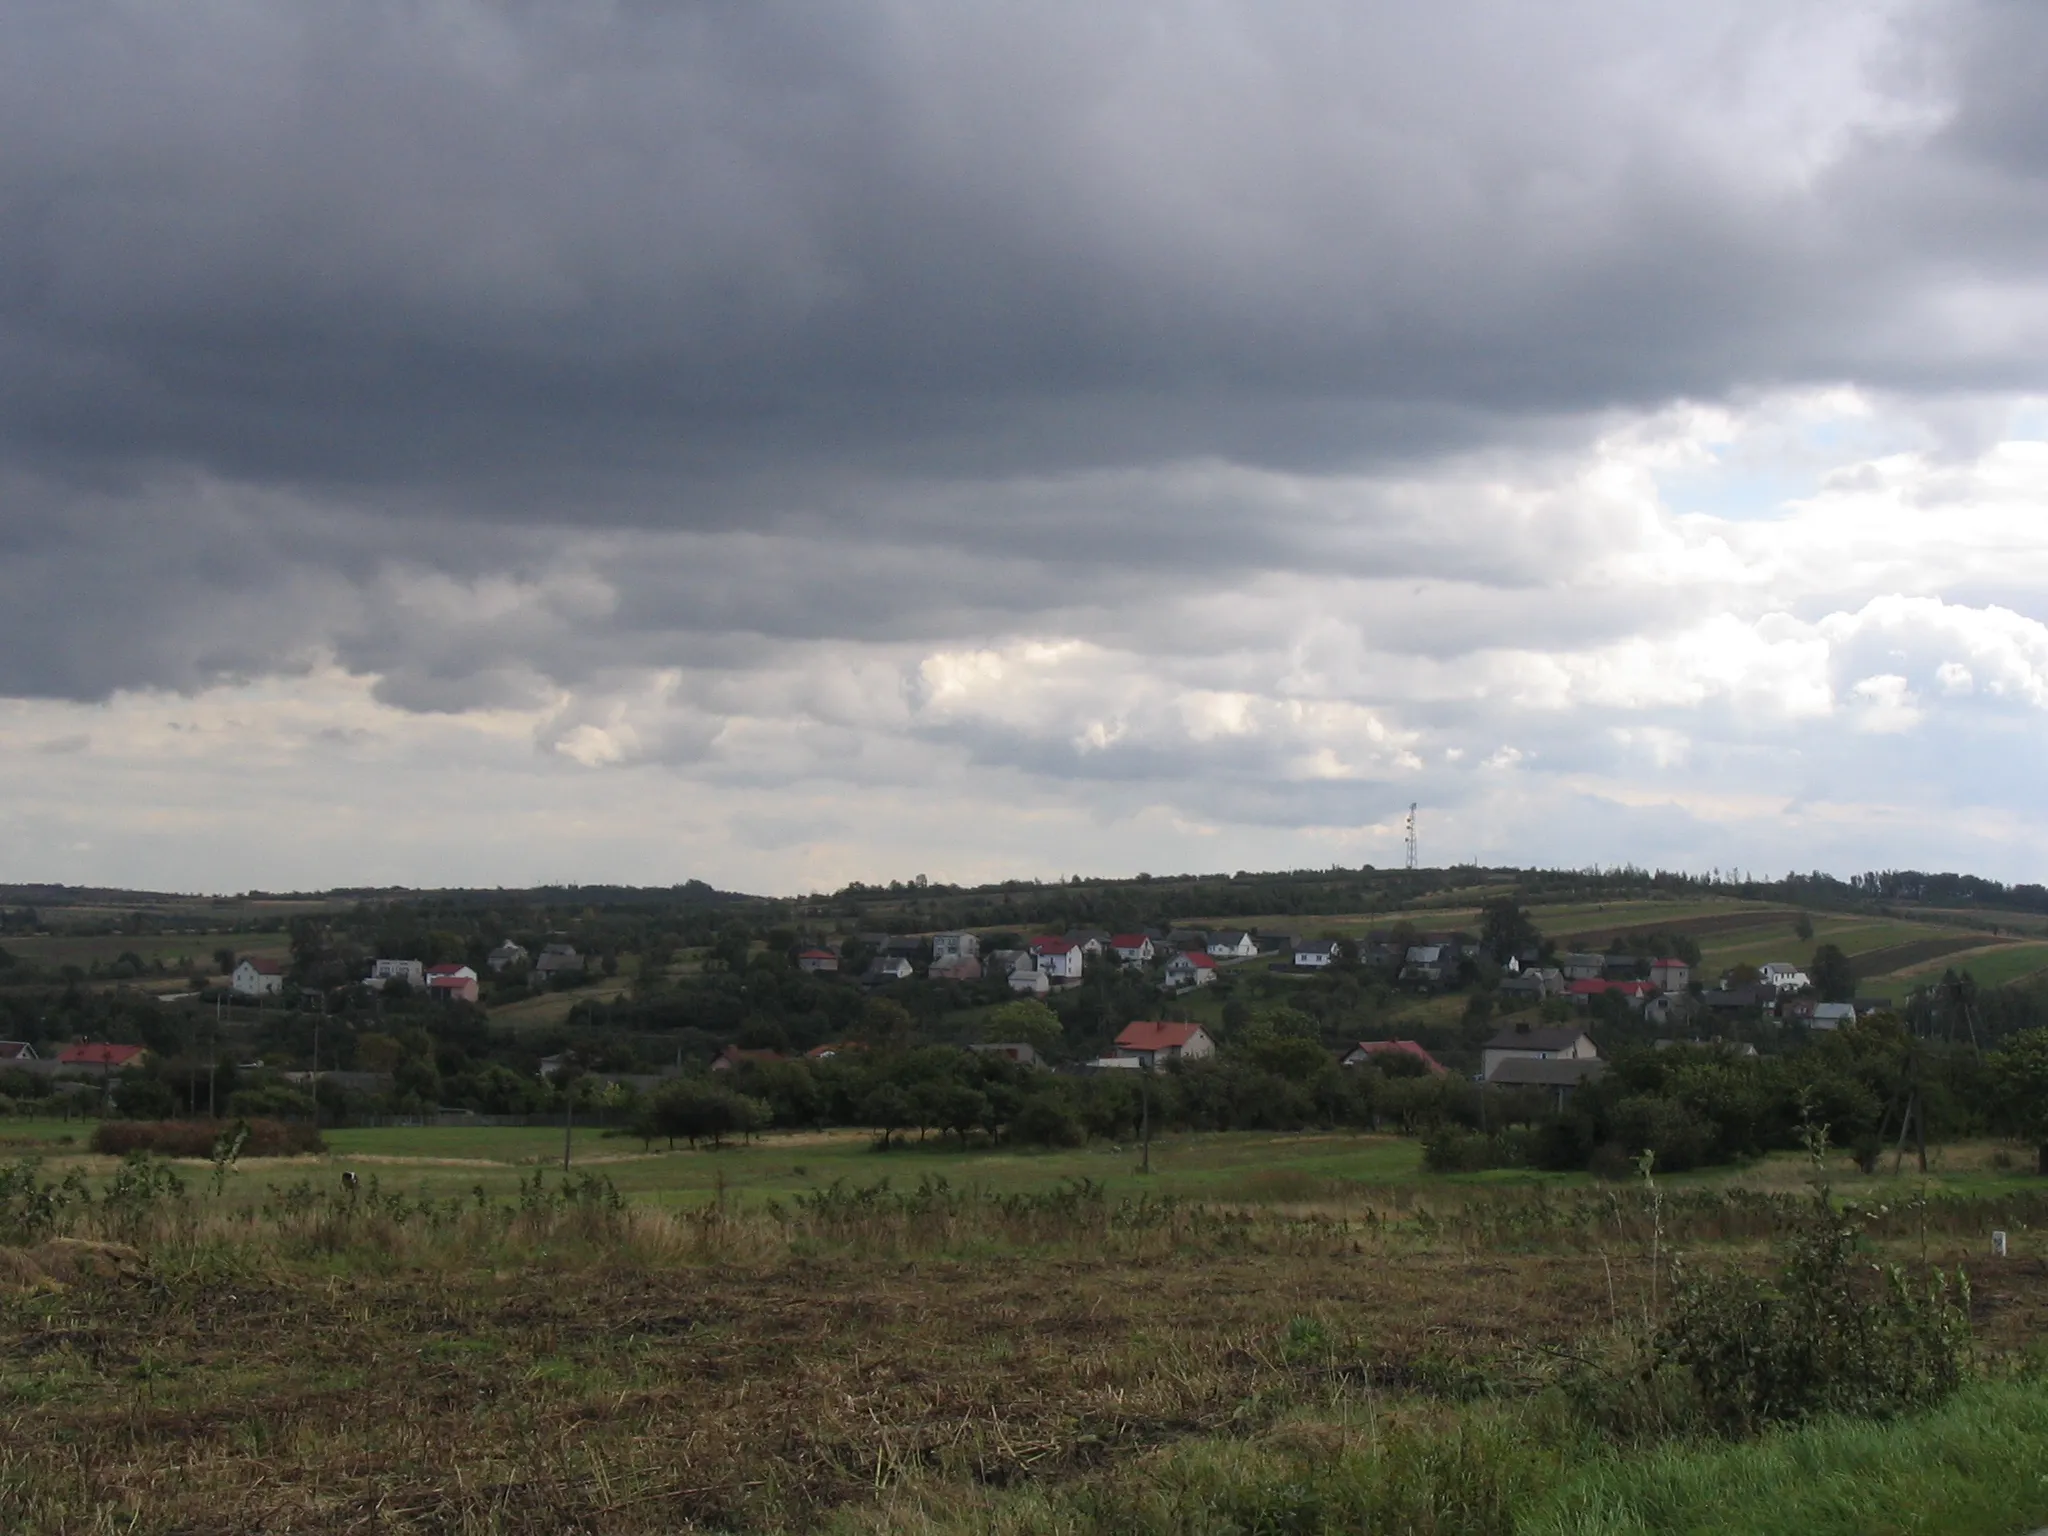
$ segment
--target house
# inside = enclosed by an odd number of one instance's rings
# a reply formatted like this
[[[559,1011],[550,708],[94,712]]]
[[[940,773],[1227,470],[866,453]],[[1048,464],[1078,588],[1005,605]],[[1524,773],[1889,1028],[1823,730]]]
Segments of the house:
[[[1839,1003],[1822,1002],[1813,1004],[1809,1024],[1811,1028],[1832,1031],[1854,1023],[1858,1015],[1854,1003]]]
[[[1725,1012],[1735,1012],[1753,1009],[1767,1009],[1775,1003],[1775,994],[1772,990],[1752,984],[1736,987],[1705,990],[1701,996],[1701,1003],[1709,1009]]]
[[[1573,1003],[1579,1006],[1588,1006],[1594,997],[1611,994],[1623,996],[1632,1008],[1640,1011],[1655,990],[1650,983],[1638,980],[1618,981],[1593,979],[1569,981],[1566,985],[1566,994]]]
[[[1590,1037],[1582,1030],[1570,1026],[1505,1029],[1487,1041],[1482,1049],[1482,1079],[1491,1082],[1502,1063],[1512,1060],[1597,1060],[1597,1051]]]
[[[829,950],[818,948],[805,948],[797,954],[797,963],[800,970],[806,973],[836,973],[839,968],[839,957]]]
[[[1652,960],[1649,975],[1650,984],[1665,992],[1672,993],[1684,991],[1691,982],[1691,969],[1688,963],[1680,959],[1670,958],[1661,958]]]
[[[1214,1054],[1214,1044],[1200,1025],[1157,1021],[1139,1021],[1129,1024],[1116,1038],[1115,1044],[1120,1055],[1135,1060],[1145,1066],[1157,1066],[1169,1061],[1202,1059]]]
[[[969,1051],[980,1054],[999,1056],[1019,1065],[1036,1067],[1043,1064],[1034,1046],[1026,1042],[995,1042],[972,1044],[966,1047]]]
[[[1246,931],[1225,931],[1211,934],[1208,939],[1207,952],[1211,957],[1219,959],[1242,959],[1255,957],[1259,952],[1258,942],[1254,935]]]
[[[281,994],[284,978],[284,967],[278,962],[266,959],[244,958],[238,964],[231,976],[231,988],[237,995],[256,998]]]
[[[899,955],[877,955],[870,963],[861,978],[861,983],[869,987],[890,984],[906,979],[914,974],[914,969],[909,960]]]
[[[1449,957],[1450,953],[1448,946],[1430,944],[1412,946],[1406,951],[1401,975],[1402,979],[1430,983],[1442,983],[1454,971],[1455,961]]]
[[[1171,929],[1167,935],[1166,940],[1167,947],[1177,951],[1201,950],[1206,953],[1209,940],[1209,936],[1206,931],[1189,929]]]
[[[1758,967],[1758,979],[1761,984],[1777,988],[1781,992],[1791,992],[1808,988],[1812,985],[1807,973],[1795,965],[1784,962],[1768,962]]]
[[[1197,987],[1210,984],[1217,978],[1216,963],[1206,952],[1190,951],[1174,955],[1164,967],[1164,981],[1167,986],[1178,988]]]
[[[981,980],[983,973],[983,966],[980,959],[971,956],[947,961],[934,960],[927,970],[929,979],[965,982]]]
[[[379,959],[373,961],[372,968],[365,985],[380,991],[392,980],[403,981],[408,987],[418,990],[424,986],[426,972],[424,963],[415,959]]]
[[[1100,1071],[1141,1070],[1148,1064],[1136,1057],[1128,1056],[1113,1056],[1093,1059],[1083,1064],[1085,1070],[1093,1072]]]
[[[1558,967],[1568,981],[1598,979],[1604,975],[1606,956],[1590,953],[1570,953],[1558,957]]]
[[[805,1059],[815,1061],[830,1060],[842,1054],[862,1049],[858,1042],[828,1042],[812,1047],[805,1052]]]
[[[59,1067],[95,1068],[108,1072],[145,1065],[149,1053],[144,1046],[107,1043],[81,1042],[65,1047],[56,1058]]]
[[[1041,969],[1035,958],[1026,953],[1012,967],[1007,977],[1012,993],[1027,994],[1043,997],[1050,991],[1051,983],[1048,973]]]
[[[1539,1002],[1549,996],[1562,995],[1567,984],[1562,971],[1555,968],[1531,967],[1502,979],[1497,990],[1504,998]]]
[[[990,951],[985,960],[985,973],[990,979],[1009,976],[1020,962],[1033,959],[1027,950],[1004,950]]]
[[[711,1061],[710,1070],[714,1072],[729,1072],[742,1065],[753,1064],[759,1065],[780,1062],[788,1059],[784,1053],[769,1049],[743,1049],[736,1045],[728,1045]]]
[[[1079,944],[1067,939],[1053,936],[1042,936],[1031,943],[1031,955],[1050,982],[1064,985],[1077,983],[1082,979],[1085,963],[1085,952]]]
[[[547,944],[533,964],[533,979],[536,985],[544,984],[558,977],[581,976],[586,968],[585,963],[573,946],[566,944]]]
[[[1607,1063],[1596,1058],[1560,1058],[1544,1059],[1516,1057],[1504,1060],[1486,1078],[1488,1085],[1505,1088],[1533,1088],[1547,1091],[1553,1095],[1556,1108],[1562,1110],[1571,1093],[1584,1083],[1596,1078],[1605,1071]]]
[[[18,1063],[38,1060],[37,1054],[29,1043],[21,1041],[0,1041],[0,1063]]]
[[[1154,957],[1155,947],[1151,937],[1145,933],[1112,935],[1108,945],[1125,965],[1139,965],[1149,962]]]
[[[1380,1040],[1359,1042],[1342,1060],[1342,1066],[1353,1067],[1368,1064],[1376,1058],[1410,1058],[1420,1061],[1431,1075],[1444,1076],[1447,1070],[1424,1048],[1414,1040]]]
[[[487,967],[496,975],[509,970],[524,968],[529,962],[529,954],[523,947],[515,942],[508,940],[491,950],[487,958]]]
[[[1106,931],[1086,929],[1075,929],[1064,935],[1067,940],[1078,945],[1086,955],[1100,957],[1105,953],[1111,936]]]
[[[933,967],[957,964],[961,960],[979,960],[979,937],[972,932],[950,932],[933,935],[931,942]]]
[[[1297,939],[1292,948],[1293,964],[1299,968],[1324,968],[1335,962],[1338,956],[1337,941],[1325,940],[1305,940]]]
[[[479,976],[473,969],[465,965],[445,964],[430,967],[427,972],[427,991],[430,996],[446,1001],[477,1003],[479,994]]]

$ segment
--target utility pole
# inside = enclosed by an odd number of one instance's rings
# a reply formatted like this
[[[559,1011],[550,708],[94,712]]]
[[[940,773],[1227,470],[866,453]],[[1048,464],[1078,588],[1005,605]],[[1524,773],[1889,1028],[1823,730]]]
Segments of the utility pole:
[[[1141,1173],[1148,1176],[1151,1172],[1150,1163],[1149,1079],[1153,1067],[1149,1055],[1141,1068],[1141,1132],[1142,1152]]]
[[[1405,867],[1409,870],[1415,870],[1419,867],[1416,828],[1416,820],[1417,804],[1411,803],[1407,815],[1405,829]]]

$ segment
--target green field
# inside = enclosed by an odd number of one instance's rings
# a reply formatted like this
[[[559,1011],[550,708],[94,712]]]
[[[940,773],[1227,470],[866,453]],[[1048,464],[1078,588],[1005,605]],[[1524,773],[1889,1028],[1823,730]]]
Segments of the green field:
[[[232,948],[237,954],[281,959],[289,955],[289,940],[282,934],[245,932],[217,934],[129,935],[79,936],[62,934],[11,936],[4,941],[4,948],[19,960],[53,968],[69,964],[84,967],[111,963],[124,953],[132,953],[149,964],[161,959],[168,965],[186,957],[210,973],[214,971],[213,953],[220,948]]]

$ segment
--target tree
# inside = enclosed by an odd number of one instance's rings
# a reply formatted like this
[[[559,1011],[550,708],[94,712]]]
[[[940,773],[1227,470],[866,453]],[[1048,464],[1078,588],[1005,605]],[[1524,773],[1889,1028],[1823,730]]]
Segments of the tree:
[[[880,1132],[882,1149],[889,1150],[892,1135],[912,1123],[913,1109],[909,1097],[901,1088],[892,1083],[885,1083],[869,1094],[862,1102],[860,1110],[861,1118]]]
[[[983,1030],[984,1037],[991,1042],[1021,1042],[1030,1044],[1041,1056],[1051,1055],[1064,1039],[1060,1016],[1044,1003],[1030,999],[1020,999],[997,1008],[989,1015]]]
[[[1796,936],[1803,941],[1812,940],[1814,929],[1810,916],[1802,911],[1795,922],[1794,929]]]
[[[1482,909],[1481,947],[1498,963],[1503,965],[1512,957],[1538,947],[1541,936],[1528,913],[1512,897],[1499,897],[1486,902]]]
[[[2014,1036],[1991,1058],[1992,1076],[2002,1121],[2013,1132],[2033,1144],[2037,1150],[2037,1173],[2048,1177],[2048,1028],[2035,1028]]]
[[[214,950],[214,959],[220,975],[231,975],[235,968],[237,961],[236,953],[232,948],[223,947]]]
[[[1856,977],[1850,959],[1838,945],[1826,942],[1817,947],[1808,974],[1821,1000],[1832,1002],[1846,1002],[1854,999],[1856,988]]]

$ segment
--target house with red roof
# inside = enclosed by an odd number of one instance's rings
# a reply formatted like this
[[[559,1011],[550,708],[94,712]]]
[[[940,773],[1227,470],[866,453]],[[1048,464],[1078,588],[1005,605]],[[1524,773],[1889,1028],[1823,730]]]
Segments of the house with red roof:
[[[1054,985],[1076,984],[1082,979],[1085,963],[1085,952],[1081,945],[1065,938],[1054,936],[1042,936],[1032,941],[1031,950],[1039,968]]]
[[[1653,986],[1667,993],[1676,993],[1684,991],[1691,981],[1691,970],[1689,964],[1681,959],[1671,958],[1662,958],[1651,961],[1649,980]]]
[[[430,967],[426,972],[426,989],[429,996],[446,1001],[477,1002],[479,994],[479,976],[473,969],[465,965],[443,964]]]
[[[1138,1021],[1130,1024],[1116,1037],[1115,1045],[1119,1056],[1137,1061],[1141,1066],[1157,1066],[1173,1060],[1195,1060],[1213,1056],[1215,1048],[1213,1041],[1198,1024],[1158,1021]]]
[[[800,970],[806,973],[816,974],[820,973],[837,974],[840,958],[830,950],[819,948],[805,948],[797,954],[797,963]]]
[[[714,1072],[730,1071],[744,1064],[764,1064],[784,1061],[788,1059],[784,1053],[770,1049],[743,1049],[736,1045],[728,1045],[711,1061],[710,1070]]]
[[[81,1042],[65,1047],[56,1058],[59,1066],[98,1068],[108,1072],[144,1065],[149,1054],[144,1046],[94,1042]]]
[[[1657,990],[1651,983],[1639,980],[1615,981],[1588,979],[1571,981],[1567,984],[1566,995],[1573,1003],[1581,1007],[1588,1006],[1595,997],[1610,994],[1619,994],[1627,1000],[1631,1008],[1640,1011],[1646,1002]]]
[[[1217,974],[1216,962],[1208,953],[1200,951],[1188,951],[1174,955],[1164,967],[1164,982],[1169,988],[1182,989],[1207,985],[1215,981]]]
[[[1127,965],[1139,965],[1147,963],[1154,957],[1154,946],[1151,938],[1146,934],[1114,934],[1109,941],[1111,950]]]
[[[1379,1040],[1359,1042],[1343,1059],[1342,1066],[1353,1067],[1363,1065],[1379,1059],[1400,1058],[1412,1059],[1421,1063],[1431,1075],[1446,1075],[1447,1070],[1424,1048],[1415,1040]]]

